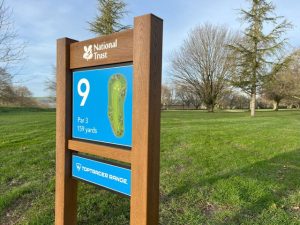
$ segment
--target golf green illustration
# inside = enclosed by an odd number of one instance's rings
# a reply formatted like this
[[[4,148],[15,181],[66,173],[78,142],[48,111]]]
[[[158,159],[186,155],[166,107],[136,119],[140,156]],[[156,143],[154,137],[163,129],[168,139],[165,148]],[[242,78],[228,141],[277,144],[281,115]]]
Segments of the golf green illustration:
[[[122,137],[124,134],[124,104],[126,96],[127,86],[125,77],[121,74],[115,74],[111,76],[111,77],[108,84],[108,116],[110,123],[112,129],[115,136],[118,137]]]

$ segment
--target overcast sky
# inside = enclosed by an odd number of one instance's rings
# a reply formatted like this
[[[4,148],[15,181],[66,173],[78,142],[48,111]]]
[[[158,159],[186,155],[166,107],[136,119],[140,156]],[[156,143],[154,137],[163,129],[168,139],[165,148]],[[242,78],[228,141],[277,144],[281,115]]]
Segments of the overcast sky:
[[[22,81],[24,85],[28,86],[35,96],[46,96],[49,94],[45,90],[45,81],[53,73],[52,68],[55,64],[56,58],[56,39],[63,37],[67,37],[78,40],[83,40],[95,37],[88,30],[88,26],[87,21],[93,20],[97,13],[96,0],[6,0],[6,5],[13,9],[13,19],[20,38],[27,43],[26,52],[25,51],[26,58],[22,64],[22,69],[15,78],[19,81]],[[164,19],[163,76],[165,81],[168,70],[168,61],[171,51],[179,47],[191,29],[197,25],[208,22],[213,24],[226,25],[235,30],[241,30],[241,25],[238,16],[238,9],[247,5],[245,0],[165,0],[161,1],[145,0],[127,0],[129,14],[123,21],[124,24],[132,24],[133,17],[149,13],[152,13]],[[294,47],[300,47],[300,0],[273,0],[277,8],[277,14],[285,17],[294,24],[294,29],[288,32],[287,36]]]

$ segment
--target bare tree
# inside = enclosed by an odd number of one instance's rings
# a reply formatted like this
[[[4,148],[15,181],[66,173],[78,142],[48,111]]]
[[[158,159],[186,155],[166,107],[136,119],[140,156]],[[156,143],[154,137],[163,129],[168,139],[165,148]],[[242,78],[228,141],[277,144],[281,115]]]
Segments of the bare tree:
[[[298,103],[299,105],[300,97],[300,49],[298,49],[292,54],[291,59],[292,57],[291,62],[289,66],[289,73],[291,73],[290,79],[292,79],[292,83],[294,84],[290,86],[290,91],[289,95],[290,97],[295,99]]]
[[[32,94],[30,90],[27,87],[23,86],[17,86],[14,88],[15,96],[16,94],[16,99],[15,103],[20,106],[24,107],[28,106],[27,107],[37,106],[37,102],[32,98]]]
[[[12,78],[11,74],[8,73],[4,68],[0,68],[0,78],[1,76],[0,83],[0,98],[1,98],[5,95],[5,91],[4,91],[7,86],[11,86],[12,84]]]
[[[2,102],[12,101],[13,97],[13,90],[12,85],[13,79],[13,75],[7,71],[12,67],[16,65],[22,58],[24,49],[24,44],[18,41],[18,37],[16,32],[14,29],[12,20],[11,16],[12,14],[11,9],[5,6],[4,0],[0,1],[0,98]]]
[[[8,7],[5,6],[5,1],[3,0],[1,1],[0,2],[0,67],[6,69],[10,66],[15,64],[19,62],[22,58],[24,50],[24,43],[19,42],[18,36],[14,28],[12,18],[12,10]]]
[[[285,70],[271,77],[269,81],[263,86],[263,96],[272,101],[273,101],[273,109],[278,112],[279,105],[281,101],[285,98],[289,96],[290,89],[293,85],[293,80],[290,73],[289,72]]]
[[[191,103],[190,98],[190,91],[188,90],[187,89],[184,85],[176,85],[175,88],[176,94],[176,98],[180,100],[179,101],[184,105],[182,106],[186,106],[189,107]]]
[[[168,85],[162,85],[161,90],[161,103],[163,108],[167,109],[169,105],[172,105],[174,100],[174,91],[172,87]]]
[[[175,51],[171,60],[172,65],[171,72],[174,78],[175,82],[188,86],[195,94],[199,95],[201,99],[209,111],[213,112],[216,104],[223,91],[230,76],[230,63],[231,65],[230,49],[226,46],[235,42],[236,36],[227,28],[223,26],[216,26],[209,24],[201,26],[197,27],[189,33],[188,37],[177,51]]]
[[[201,105],[201,101],[200,96],[196,93],[194,93],[193,89],[192,89],[188,86],[186,86],[182,84],[177,84],[175,87],[176,94],[177,98],[181,101],[183,105],[188,107],[191,105],[193,105],[197,110]]]
[[[274,72],[273,71],[273,76],[269,77],[269,79],[265,83],[263,87],[263,95],[268,99],[273,101],[273,107],[275,111],[278,111],[279,103],[284,99],[292,101],[294,99],[296,103],[300,100],[300,96],[299,92],[300,88],[300,51],[297,50],[283,60],[284,61],[283,66],[280,66],[280,69]]]
[[[222,96],[222,97],[220,100],[220,107],[224,109],[245,109],[249,107],[249,104],[250,100],[248,96],[236,90],[232,89],[228,89]]]
[[[45,83],[45,87],[46,91],[50,92],[49,93],[49,99],[53,102],[57,101],[56,100],[56,67],[54,66],[53,65],[52,70],[53,71],[51,77],[46,79]]]
[[[5,69],[0,68],[0,77],[1,75],[0,84],[0,105],[7,105],[13,103],[15,98],[15,93],[13,89],[11,78],[11,75],[4,70]]]

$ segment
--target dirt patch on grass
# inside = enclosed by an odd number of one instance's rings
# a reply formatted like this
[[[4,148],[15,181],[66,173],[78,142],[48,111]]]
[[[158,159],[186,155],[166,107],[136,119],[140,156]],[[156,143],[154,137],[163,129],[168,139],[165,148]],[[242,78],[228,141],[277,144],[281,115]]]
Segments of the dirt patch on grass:
[[[18,222],[22,221],[23,217],[25,211],[32,206],[32,201],[29,196],[22,196],[24,197],[20,198],[13,203],[10,207],[6,209],[2,215],[0,215],[0,224],[11,225],[17,224]]]

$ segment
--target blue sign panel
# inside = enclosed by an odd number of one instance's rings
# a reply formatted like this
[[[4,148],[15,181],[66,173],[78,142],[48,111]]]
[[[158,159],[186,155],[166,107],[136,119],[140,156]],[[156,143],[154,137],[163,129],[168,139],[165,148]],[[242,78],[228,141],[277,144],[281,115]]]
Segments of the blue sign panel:
[[[78,71],[73,71],[73,102],[72,135],[75,138],[107,143],[131,147],[132,141],[132,85],[133,69],[132,64],[128,66],[125,66],[109,68]]]
[[[129,196],[131,195],[131,170],[126,168],[117,166],[110,164],[94,160],[80,156],[76,155],[72,155],[72,176],[78,179],[94,184],[119,193]]]

